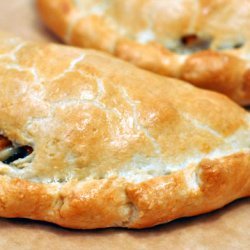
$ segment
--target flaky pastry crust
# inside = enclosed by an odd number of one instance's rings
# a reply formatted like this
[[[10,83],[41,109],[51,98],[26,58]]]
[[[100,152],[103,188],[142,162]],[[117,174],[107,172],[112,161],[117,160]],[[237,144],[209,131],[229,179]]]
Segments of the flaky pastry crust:
[[[79,49],[51,44],[38,44],[0,35],[0,118],[1,149],[9,145],[27,145],[33,148],[29,156],[8,163],[0,161],[0,217],[22,217],[52,222],[65,227],[83,229],[115,227],[143,228],[170,221],[180,217],[196,215],[214,210],[238,198],[250,196],[250,119],[248,114],[225,96],[205,90],[201,90],[181,81],[166,78],[140,69],[100,52]]]
[[[179,1],[165,0],[128,0],[124,1],[110,0],[101,1],[93,0],[37,0],[38,8],[42,18],[49,28],[57,34],[64,42],[82,47],[100,49],[133,63],[141,67],[163,75],[185,80],[199,87],[213,90],[224,93],[242,105],[250,105],[250,0],[239,1],[235,0],[183,0]]]

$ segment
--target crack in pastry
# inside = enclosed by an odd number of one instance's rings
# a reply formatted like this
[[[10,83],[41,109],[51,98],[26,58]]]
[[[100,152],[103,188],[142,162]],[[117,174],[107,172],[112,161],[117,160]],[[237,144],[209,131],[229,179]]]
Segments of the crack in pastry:
[[[150,140],[154,148],[155,154],[157,156],[159,156],[161,153],[161,148],[156,139],[153,137],[152,136],[147,129],[140,124],[138,120],[137,104],[131,100],[125,88],[120,88],[121,90],[122,95],[126,101],[130,106],[132,109],[133,116],[131,118],[132,124],[129,125],[131,126],[135,126],[135,128],[140,130],[144,132],[145,136]]]
[[[51,30],[67,43],[82,47],[103,50],[145,69],[164,75],[185,80],[199,87],[221,92],[243,105],[250,105],[250,70],[249,43],[250,33],[248,28],[250,24],[250,0],[245,0],[240,3],[236,0],[213,0],[209,1],[201,0],[183,0],[179,1],[165,0],[147,0],[143,1],[135,0],[120,1],[110,0],[105,1],[81,0],[76,1],[70,0],[37,0],[39,11],[43,20]]]
[[[143,228],[166,222],[177,218],[199,214],[219,208],[236,199],[250,195],[249,171],[250,161],[250,119],[248,113],[225,97],[219,94],[199,89],[183,82],[153,74],[99,52],[51,44],[38,44],[0,35],[0,143],[0,217],[21,217],[49,221],[69,228],[83,228],[120,227]]]

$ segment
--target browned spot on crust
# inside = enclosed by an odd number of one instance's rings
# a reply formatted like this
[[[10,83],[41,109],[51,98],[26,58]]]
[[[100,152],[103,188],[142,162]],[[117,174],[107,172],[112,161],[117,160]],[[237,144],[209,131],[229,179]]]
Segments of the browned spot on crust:
[[[62,2],[61,6],[63,13],[68,14],[69,13],[71,9],[69,5],[68,6],[67,2]]]
[[[239,59],[233,56],[212,51],[203,51],[194,54],[188,58],[182,70],[182,78],[200,87],[215,90],[219,92],[223,92],[224,94],[231,95],[235,92],[238,87],[238,81],[242,76],[244,72],[244,63]]]
[[[249,93],[250,91],[250,69],[249,69],[245,72],[244,77],[243,91]]]

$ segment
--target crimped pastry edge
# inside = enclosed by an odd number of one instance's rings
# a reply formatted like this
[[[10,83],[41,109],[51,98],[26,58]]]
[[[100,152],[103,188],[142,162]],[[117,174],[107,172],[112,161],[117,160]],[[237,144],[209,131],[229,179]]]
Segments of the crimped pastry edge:
[[[115,178],[81,182],[82,181],[73,181],[62,184],[57,183],[49,184],[36,183],[21,179],[16,179],[5,176],[0,177],[1,188],[0,195],[0,216],[11,218],[16,217],[21,217],[52,222],[64,227],[79,229],[88,229],[112,227],[144,228],[171,221],[178,218],[197,215],[211,211],[222,207],[226,204],[236,199],[250,196],[250,174],[249,169],[250,157],[250,153],[238,153],[226,157],[213,160],[208,160],[204,159],[198,166],[192,166],[176,172],[169,175],[157,177],[138,184],[128,182],[123,179]],[[197,186],[190,185],[190,180],[196,182]]]

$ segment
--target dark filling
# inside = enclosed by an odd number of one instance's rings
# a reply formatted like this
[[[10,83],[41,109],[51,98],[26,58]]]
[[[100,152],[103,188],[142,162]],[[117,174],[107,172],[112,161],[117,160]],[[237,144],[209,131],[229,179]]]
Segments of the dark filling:
[[[33,148],[29,146],[14,146],[12,142],[5,137],[1,135],[0,136],[0,151],[6,150],[10,148],[12,149],[11,152],[11,154],[6,155],[5,159],[1,159],[4,164],[9,164],[19,159],[25,158],[33,152]]]
[[[2,150],[12,145],[11,141],[10,141],[5,137],[1,135],[0,136],[0,150]]]
[[[207,39],[201,38],[194,34],[190,34],[190,35],[183,36],[181,39],[181,46],[180,50],[190,50],[194,52],[196,51],[205,50],[209,49],[211,43],[211,39]]]
[[[200,37],[195,34],[184,35],[180,40],[179,45],[177,48],[172,49],[174,52],[187,54],[210,49],[212,38],[204,38]],[[244,42],[238,42],[231,46],[222,45],[217,47],[217,50],[236,49],[238,49],[244,46]]]
[[[24,158],[31,154],[33,150],[32,149],[32,148],[28,146],[25,146],[21,147],[15,148],[14,153],[9,157],[5,160],[2,162],[5,164],[9,164],[21,158]]]
[[[181,39],[181,43],[184,45],[188,47],[194,46],[200,43],[200,39],[194,34],[190,34],[192,35],[187,35],[182,37]]]
[[[217,48],[218,50],[233,49],[238,49],[244,46],[244,43],[242,42],[243,43],[239,43],[241,42],[237,43],[232,46],[220,46]]]
[[[245,44],[241,43],[238,43],[234,45],[234,48],[238,49],[239,48],[240,48]]]

